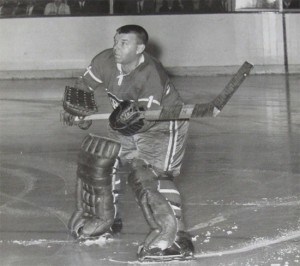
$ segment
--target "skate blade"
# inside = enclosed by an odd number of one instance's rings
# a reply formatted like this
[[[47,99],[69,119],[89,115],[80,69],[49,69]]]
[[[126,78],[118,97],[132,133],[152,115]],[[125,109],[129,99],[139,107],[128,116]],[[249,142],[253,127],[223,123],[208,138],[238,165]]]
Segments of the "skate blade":
[[[192,256],[174,255],[156,256],[151,256],[147,255],[142,258],[137,259],[141,262],[160,262],[177,261],[187,261],[194,260],[194,256],[190,255]]]
[[[113,238],[113,237],[111,233],[105,233],[99,236],[88,236],[82,235],[78,238],[78,242],[81,243],[83,243],[89,241],[105,240],[109,240]]]

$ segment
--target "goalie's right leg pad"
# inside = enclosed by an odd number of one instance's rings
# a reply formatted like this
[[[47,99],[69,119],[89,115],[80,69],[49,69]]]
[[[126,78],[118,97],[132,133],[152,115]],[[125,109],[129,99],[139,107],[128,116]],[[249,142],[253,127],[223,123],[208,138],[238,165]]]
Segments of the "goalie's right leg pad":
[[[76,202],[76,206],[75,210],[70,218],[68,223],[68,227],[72,235],[76,238],[78,238],[80,233],[81,228],[82,228],[86,221],[85,212],[83,208],[83,201],[81,196],[82,192],[82,180],[79,178],[77,178],[76,183],[75,198]]]
[[[147,236],[142,247],[146,250],[151,250],[155,252],[155,250],[164,250],[171,246],[175,241],[177,230],[177,225],[176,218],[170,205],[166,199],[158,192],[158,182],[157,177],[153,169],[142,160],[138,159],[134,159],[132,165],[133,170],[131,175],[129,177],[129,183],[131,186],[138,202],[143,212],[144,216],[150,227],[150,232]]]
[[[81,150],[78,157],[77,179],[76,208],[69,222],[69,228],[72,234],[76,237],[86,238],[94,236],[98,236],[109,231],[114,221],[115,213],[115,209],[113,204],[112,185],[112,176],[113,166],[118,155],[120,147],[119,143],[110,139],[89,134],[84,140],[81,146]]]

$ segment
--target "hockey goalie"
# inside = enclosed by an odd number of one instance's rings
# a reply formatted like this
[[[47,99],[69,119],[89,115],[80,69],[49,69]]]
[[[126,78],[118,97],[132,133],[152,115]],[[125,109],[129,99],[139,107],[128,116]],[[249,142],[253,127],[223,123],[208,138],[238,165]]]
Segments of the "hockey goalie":
[[[65,93],[63,121],[69,125],[78,124],[84,129],[90,126],[90,117],[97,116],[97,109],[91,95],[96,89],[105,88],[113,109],[108,118],[109,126],[109,137],[102,137],[95,134],[89,134],[82,143],[78,159],[76,197],[76,208],[69,222],[69,229],[76,238],[84,238],[95,237],[108,233],[119,232],[122,228],[122,212],[119,206],[120,195],[123,184],[127,182],[130,186],[137,202],[149,227],[149,231],[144,240],[138,248],[137,254],[139,261],[153,261],[184,260],[193,258],[194,246],[190,236],[186,231],[183,214],[183,205],[180,192],[175,183],[179,176],[187,140],[190,117],[213,116],[218,114],[243,80],[243,75],[236,79],[213,101],[207,104],[191,106],[186,110],[184,103],[160,62],[145,51],[148,40],[148,34],[143,27],[136,25],[126,25],[117,29],[114,40],[113,48],[105,50],[95,56],[89,66],[70,91]],[[83,96],[83,100],[77,100],[73,93]],[[243,73],[247,73],[251,67],[249,63]]]

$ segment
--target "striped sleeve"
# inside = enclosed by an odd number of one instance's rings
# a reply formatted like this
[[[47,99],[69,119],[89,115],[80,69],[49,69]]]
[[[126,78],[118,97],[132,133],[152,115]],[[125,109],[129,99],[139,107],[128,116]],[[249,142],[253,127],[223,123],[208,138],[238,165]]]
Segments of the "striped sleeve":
[[[94,91],[95,90],[104,82],[103,77],[103,65],[104,67],[107,62],[109,54],[110,56],[110,52],[111,51],[107,50],[99,54],[94,57],[90,64],[86,69],[84,72],[78,79],[75,86],[84,90]]]

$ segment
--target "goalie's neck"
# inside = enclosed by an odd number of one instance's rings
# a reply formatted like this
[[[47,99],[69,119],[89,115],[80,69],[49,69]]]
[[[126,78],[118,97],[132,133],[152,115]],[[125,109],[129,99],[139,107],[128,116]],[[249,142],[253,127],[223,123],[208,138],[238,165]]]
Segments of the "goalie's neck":
[[[122,75],[128,75],[134,70],[142,63],[144,62],[144,56],[142,53],[136,60],[128,64],[119,64],[118,62],[117,67],[118,69]]]

